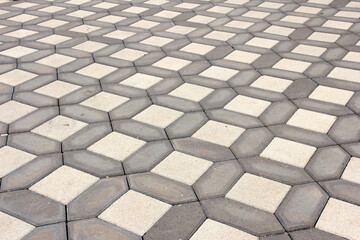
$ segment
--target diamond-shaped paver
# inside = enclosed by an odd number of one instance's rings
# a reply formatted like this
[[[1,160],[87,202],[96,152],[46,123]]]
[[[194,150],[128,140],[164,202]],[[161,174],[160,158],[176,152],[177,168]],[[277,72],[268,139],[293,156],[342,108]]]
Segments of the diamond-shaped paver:
[[[241,113],[257,117],[261,115],[262,112],[266,110],[266,109],[271,103],[267,101],[262,100],[250,97],[240,95],[236,97],[226,105],[225,105],[224,109]]]
[[[77,71],[76,72],[76,73],[87,76],[99,79],[115,71],[117,68],[106,65],[95,63],[92,64],[87,66]]]
[[[11,48],[0,52],[1,55],[4,55],[9,57],[18,58],[28,55],[37,51],[37,50],[30,48],[21,46],[18,46]]]
[[[48,84],[35,90],[34,92],[35,92],[48,96],[56,98],[60,98],[80,88],[81,88],[81,86],[65,82],[61,81],[55,81],[53,82]]]
[[[164,80],[162,78],[150,75],[139,73],[137,73],[133,75],[120,82],[121,85],[124,85],[137,88],[143,89],[147,89],[151,87],[156,84],[162,80]]]
[[[190,100],[197,102],[201,101],[201,100],[207,96],[212,92],[213,92],[213,89],[208,88],[197,85],[185,83],[171,92],[170,91],[169,95],[178,97]]]
[[[129,100],[128,98],[113,94],[105,92],[100,92],[94,96],[80,103],[82,105],[108,112]]]
[[[14,217],[2,212],[0,212],[0,230],[2,238],[3,239],[21,239],[35,228],[35,226],[34,226]]]
[[[44,65],[56,68],[58,68],[69,63],[74,61],[75,59],[75,58],[59,54],[54,54],[47,57],[41,59],[37,61],[36,62]]]
[[[0,113],[1,111],[0,118],[0,122],[3,122],[9,124],[17,120],[22,117],[27,115],[32,112],[36,110],[37,108],[28,105],[15,101],[12,100],[0,105]]]
[[[7,146],[3,146],[5,147],[0,148],[1,159],[0,160],[2,166],[0,170],[0,176],[1,178],[18,168],[32,160],[37,157],[35,155]]]
[[[142,112],[136,115],[133,119],[142,122],[159,127],[164,128],[168,126],[177,119],[183,115],[183,112],[182,112],[168,108],[156,105],[153,105],[146,109]]]
[[[0,83],[3,83],[11,86],[15,86],[30,80],[39,75],[37,75],[30,72],[25,71],[18,69],[14,69],[14,70],[7,72],[1,75],[0,76]]]

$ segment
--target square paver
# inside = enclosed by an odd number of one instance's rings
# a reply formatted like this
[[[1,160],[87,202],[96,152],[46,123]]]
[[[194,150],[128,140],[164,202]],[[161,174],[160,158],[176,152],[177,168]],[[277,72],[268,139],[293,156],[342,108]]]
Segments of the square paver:
[[[319,8],[305,6],[301,6],[299,7],[294,11],[296,12],[305,13],[312,14],[316,14],[318,13],[323,9]]]
[[[33,129],[31,132],[59,141],[62,141],[79,131],[83,128],[89,124],[83,122],[66,117],[59,115],[52,119]]]
[[[52,19],[45,21],[38,24],[38,26],[53,28],[54,28],[67,24],[68,22],[61,20],[55,19]]]
[[[58,68],[76,60],[75,58],[67,56],[60,54],[55,53],[55,54],[49,56],[41,59],[35,62],[41,64],[55,68]]]
[[[336,116],[320,113],[303,109],[298,109],[294,114],[288,121],[287,124],[293,126],[305,129],[322,133],[326,134],[332,126],[336,120]]]
[[[227,32],[219,31],[213,31],[208,34],[204,36],[204,38],[213,39],[213,40],[226,41],[235,36],[237,34]]]
[[[38,50],[26,47],[21,46],[18,46],[11,48],[0,52],[0,55],[4,55],[9,57],[18,58],[25,56],[38,51]]]
[[[264,31],[266,33],[279,35],[284,36],[289,36],[293,31],[294,33],[295,29],[286,27],[276,26],[271,26]]]
[[[38,33],[38,32],[30,30],[25,29],[21,29],[19,30],[18,30],[4,34],[6,36],[8,36],[18,38],[22,38],[30,36],[35,34]]]
[[[124,40],[134,35],[135,35],[135,33],[127,31],[116,30],[114,31],[104,35],[104,37],[112,38],[117,39]]]
[[[335,67],[328,75],[328,77],[348,81],[359,83],[360,83],[360,79],[353,76],[359,76],[360,72],[359,70],[349,69],[350,68]]]
[[[113,94],[106,92],[100,92],[94,96],[87,99],[79,104],[85,106],[89,107],[108,112],[119,106],[129,100],[129,98]]]
[[[316,148],[308,145],[288,140],[281,138],[275,137],[260,155],[261,157],[268,158],[280,162],[292,165],[297,167],[304,168],[316,150]]]
[[[19,15],[18,15],[14,17],[8,19],[8,20],[12,21],[21,22],[19,23],[24,23],[38,18],[39,17],[27,14],[21,14]]]
[[[262,55],[254,53],[244,51],[236,50],[235,50],[224,58],[226,60],[234,61],[239,62],[250,64],[252,63]]]
[[[215,20],[216,18],[206,16],[198,15],[196,16],[195,16],[187,20],[187,21],[197,23],[207,24]]]
[[[131,7],[130,7],[122,11],[124,12],[136,14],[139,14],[143,12],[148,10],[148,8],[146,8],[133,6]]]
[[[245,173],[235,185],[231,189],[226,195],[227,198],[246,204],[259,209],[274,213],[287,194],[291,187],[291,186],[268,179],[247,173]]]
[[[0,171],[0,178],[4,177],[5,176],[15,170],[34,159],[36,156],[32,154],[7,146],[3,146],[5,147],[0,148],[0,157],[1,155],[0,162],[1,166]]]
[[[346,167],[341,177],[341,179],[342,179],[353,182],[359,184],[360,184],[360,158],[352,157]]]
[[[225,105],[224,109],[228,110],[245,114],[256,117],[260,116],[267,108],[271,103],[271,102],[266,101],[255,98],[239,95],[238,95],[226,105]]]
[[[76,11],[65,15],[70,16],[78,18],[84,18],[89,16],[95,14],[94,12],[82,10],[78,10]]]
[[[283,93],[293,82],[290,80],[275,77],[267,76],[262,76],[257,79],[257,80],[253,82],[250,86],[253,87],[259,88],[272,91]]]
[[[15,69],[0,75],[0,83],[3,83],[12,86],[16,86],[20,84],[28,81],[38,76],[38,75],[25,71],[19,69]]]
[[[219,6],[215,6],[207,10],[206,11],[215,13],[226,14],[235,9],[232,8]]]
[[[91,7],[94,7],[104,9],[110,9],[114,7],[118,6],[118,4],[107,2],[103,2],[96,4]]]
[[[100,219],[107,221],[129,231],[141,236],[145,234],[171,207],[171,205],[137,192],[130,190],[121,197],[111,205],[102,213],[99,216]]]
[[[180,12],[171,11],[165,10],[164,10],[160,12],[155,14],[154,16],[157,17],[167,18],[171,19],[181,14]]]
[[[108,16],[103,17],[96,20],[97,21],[109,23],[113,23],[111,24],[117,23],[121,21],[127,19],[124,17],[112,15],[108,15]]]
[[[130,26],[135,27],[146,29],[150,29],[160,24],[160,23],[152,21],[145,20],[141,20],[137,22],[130,25]]]
[[[130,77],[120,82],[121,85],[124,85],[137,88],[143,89],[145,90],[149,88],[163,80],[162,78],[150,75],[140,73],[136,73]]]
[[[179,111],[164,107],[156,105],[152,105],[146,109],[135,116],[132,118],[135,120],[161,128],[165,128],[168,126],[184,114],[184,113]]]
[[[214,46],[202,44],[194,43],[192,43],[180,49],[180,51],[182,51],[192,53],[203,55],[207,54],[209,52],[215,48]]]
[[[270,15],[270,13],[266,12],[264,12],[251,10],[242,15],[244,17],[254,18],[259,19],[263,19]]]
[[[181,26],[177,25],[178,26],[174,26],[166,30],[168,32],[180,34],[187,34],[195,30],[195,28],[185,26]]]
[[[341,21],[329,20],[328,20],[321,26],[324,27],[333,28],[337,29],[348,30],[353,24],[353,23]]]
[[[191,240],[201,240],[205,239],[220,240],[255,240],[259,239],[257,237],[237,229],[219,222],[210,219],[206,219],[205,221],[190,239]]]
[[[245,130],[243,128],[223,123],[210,120],[204,125],[195,133],[194,133],[192,137],[198,139],[209,142],[224,146],[226,147],[230,147],[240,136]]]
[[[109,56],[111,57],[119,59],[121,59],[129,61],[134,61],[146,55],[147,53],[147,52],[136,50],[128,48],[125,48]]]
[[[108,45],[103,43],[91,41],[87,41],[72,47],[74,49],[83,51],[93,53],[108,46]]]
[[[309,18],[308,17],[294,16],[288,15],[281,19],[281,21],[293,23],[303,24],[309,20]]]
[[[213,92],[213,89],[193,84],[185,83],[171,92],[170,91],[169,95],[178,97],[197,102],[201,101],[201,100],[207,96],[212,92]]]
[[[43,195],[61,203],[66,205],[92,185],[100,179],[89,174],[75,169],[67,166],[62,166],[38,182],[29,189],[33,191]]]
[[[90,146],[87,150],[108,157],[112,158],[119,161],[123,161],[132,154],[142,147],[147,142],[116,132],[112,132],[97,142]]]
[[[49,36],[48,37],[42,38],[36,41],[49,44],[54,45],[56,45],[63,42],[67,41],[71,39],[70,37],[63,36],[55,34]]]
[[[77,27],[70,29],[69,31],[77,32],[87,34],[95,31],[100,29],[100,27],[84,24],[85,25],[81,25]]]
[[[238,72],[237,70],[226,68],[216,66],[212,66],[207,69],[199,74],[201,76],[211,78],[222,81],[226,81],[230,79],[235,76]]]
[[[0,230],[2,238],[2,239],[7,240],[13,239],[13,240],[17,239],[21,239],[29,233],[34,229],[35,229],[35,226],[34,226],[14,217],[2,212],[0,212]]]
[[[347,53],[345,57],[343,59],[344,61],[359,62],[360,62],[360,53],[358,52],[350,52],[348,53]]]
[[[321,230],[340,236],[344,237],[348,239],[355,240],[360,236],[360,207],[343,201],[332,198],[330,198],[323,211],[315,227]]]
[[[224,26],[227,27],[242,29],[246,29],[255,24],[252,22],[242,21],[234,20],[232,21],[231,21],[225,24]]]
[[[309,98],[332,103],[336,104],[345,105],[346,105],[351,98],[353,96],[354,92],[346,90],[324,86],[319,86],[310,94]]]
[[[27,115],[36,110],[37,110],[37,108],[15,101],[11,100],[0,105],[0,113],[1,111],[0,118],[0,122],[3,122],[9,124]]]
[[[271,49],[273,47],[278,43],[280,42],[277,40],[268,39],[266,38],[255,37],[245,43],[246,45],[258,47]]]
[[[276,63],[273,67],[274,68],[282,70],[291,71],[295,72],[302,73],[309,67],[312,65],[310,64],[312,63],[303,61],[288,59],[281,59],[280,61]]]
[[[315,32],[309,36],[308,39],[309,40],[319,41],[328,42],[334,42],[341,36],[338,34],[334,34],[319,32]]]
[[[57,80],[58,81],[55,81],[46,85],[35,90],[33,91],[47,96],[48,96],[56,98],[60,98],[80,88],[81,88],[81,86],[65,82]]]
[[[173,41],[173,39],[169,38],[154,36],[152,36],[148,38],[140,42],[140,43],[155,46],[162,47],[169,43]]]
[[[301,44],[291,51],[291,52],[305,55],[314,56],[318,57],[322,55],[326,50],[327,49],[322,47],[318,47],[307,45]]]
[[[57,6],[51,6],[47,7],[44,8],[38,10],[40,11],[49,13],[53,13],[64,10],[65,8]]]
[[[162,59],[153,64],[154,67],[157,67],[175,71],[178,71],[191,63],[192,62],[187,60],[171,57],[166,57]]]
[[[212,165],[212,162],[199,158],[186,154],[180,152],[174,151],[162,161],[151,170],[151,172],[155,173],[162,176],[181,182],[188,185],[193,185],[197,179],[201,177],[206,170]]]
[[[117,68],[103,64],[93,63],[77,71],[76,72],[76,73],[90,77],[98,79],[102,78],[117,70]]]

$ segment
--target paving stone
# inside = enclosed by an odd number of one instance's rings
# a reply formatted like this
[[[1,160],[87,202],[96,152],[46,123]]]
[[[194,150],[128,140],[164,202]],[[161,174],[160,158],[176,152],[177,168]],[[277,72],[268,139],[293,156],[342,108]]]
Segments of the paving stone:
[[[0,207],[3,211],[8,212],[15,215],[36,226],[64,221],[65,221],[65,207],[61,204],[50,199],[28,190],[19,190],[21,191],[8,192],[0,194]]]
[[[289,86],[284,92],[284,93],[288,98],[292,99],[296,99],[301,98],[308,97],[312,91],[317,87],[316,83],[309,79],[298,79],[300,80],[295,80],[294,83]]]
[[[303,108],[315,111],[333,115],[338,116],[352,114],[352,113],[349,109],[344,106],[336,105],[338,104],[327,103],[315,100],[309,99],[296,99],[298,100],[294,100],[294,102],[299,108]]]
[[[322,188],[315,183],[310,183],[303,185],[299,185],[292,187],[289,193],[280,206],[276,214],[282,222],[285,229],[290,230],[300,229],[307,228],[314,226],[321,212],[327,201],[328,197],[326,193],[322,189]]]
[[[246,115],[244,114],[231,111],[222,109],[212,109],[205,112],[210,119],[214,120],[231,124],[231,125],[235,125],[244,128],[251,128],[263,126],[263,125],[260,120],[252,116]]]
[[[52,154],[54,155],[41,156],[37,158],[25,165],[19,168],[6,176],[2,178],[1,185],[1,189],[2,191],[18,189],[23,189],[28,187],[41,178],[45,176],[54,170],[62,165],[62,159],[60,154]]]
[[[279,235],[273,235],[265,237],[261,237],[260,240],[290,240],[290,238],[288,234],[283,234]]]
[[[97,238],[113,240],[119,239],[130,240],[139,240],[142,238],[135,234],[111,224],[97,218],[91,218],[93,219],[88,219],[76,221],[73,221],[68,224],[69,239],[76,240],[80,240],[91,239],[95,240]]]
[[[163,201],[173,204],[179,204],[194,201],[198,200],[197,199],[193,191],[190,187],[186,185],[152,173],[146,173],[142,174],[136,174],[128,176],[130,188],[135,190],[146,194],[160,199]]]
[[[27,240],[46,239],[61,240],[63,240],[67,239],[66,236],[66,224],[64,223],[57,223],[59,224],[54,224],[35,228],[35,229],[23,238],[21,239]]]
[[[299,240],[318,239],[340,240],[344,240],[347,238],[340,237],[327,232],[322,231],[314,228],[314,229],[303,230],[297,231],[290,233],[291,238],[295,240]]]
[[[90,123],[100,122],[107,121],[109,120],[108,115],[106,112],[100,111],[79,105],[67,105],[63,106],[60,106],[60,111],[61,115],[74,119],[85,122]]]
[[[349,144],[343,145],[341,146],[349,153],[353,156],[356,157],[360,157],[360,143],[353,143]]]
[[[176,121],[170,126],[166,128],[166,133],[168,134],[169,138],[175,138],[188,137],[194,134],[202,125],[206,123],[208,119],[206,115],[202,112],[195,112],[193,113],[186,113],[180,118]]]
[[[102,179],[97,182],[80,195],[70,203],[67,207],[67,215],[69,220],[73,220],[87,218],[95,217],[99,214],[111,203],[126,192],[128,189],[126,179],[125,177],[115,177],[109,178]]]
[[[329,136],[330,136],[339,144],[340,144],[359,141],[360,137],[360,120],[359,116],[355,115],[349,115],[351,116],[347,116],[339,117],[338,119],[334,124],[332,128],[329,132]]]
[[[219,198],[215,199],[203,200],[201,202],[207,217],[246,230],[251,233],[262,236],[284,232],[283,228],[273,214],[260,210],[253,208],[235,201],[224,198]]]
[[[201,177],[198,180],[194,185],[195,190],[199,199],[203,199],[207,198],[224,196],[227,191],[230,187],[244,172],[241,167],[236,160],[229,160],[231,161],[226,161],[213,164],[205,174]]]
[[[171,141],[175,150],[177,150],[181,152],[184,152],[197,157],[214,161],[230,160],[235,158],[232,153],[228,148],[218,145],[200,140],[199,140],[192,138],[184,138],[182,139],[176,139]]]
[[[332,198],[333,197],[356,204],[360,203],[359,199],[360,193],[360,188],[359,184],[358,184],[340,179],[336,179],[334,180],[326,181],[320,183],[329,194]]]
[[[292,115],[296,111],[296,107],[289,101],[284,101],[282,102],[276,102],[270,105],[262,114],[259,119],[267,126],[269,125],[282,124],[286,122]]]
[[[199,203],[189,203],[173,206],[148,232],[144,236],[144,240],[159,239],[188,239],[191,235],[201,224],[206,218],[204,213]]]
[[[313,176],[316,181],[321,181],[331,179],[339,178],[341,175],[350,157],[341,147],[337,146],[327,147],[318,149],[313,156],[306,167],[307,171]]]
[[[208,97],[201,101],[201,104],[204,109],[217,108],[222,107],[233,98],[236,96],[236,92],[233,89],[229,88],[222,88],[216,90],[208,96]]]

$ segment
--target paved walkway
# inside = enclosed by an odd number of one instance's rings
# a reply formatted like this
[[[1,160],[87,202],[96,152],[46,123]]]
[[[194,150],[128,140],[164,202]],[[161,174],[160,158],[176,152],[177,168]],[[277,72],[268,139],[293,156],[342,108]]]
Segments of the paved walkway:
[[[0,0],[0,218],[0,240],[54,240],[118,240],[122,239],[169,240],[266,240],[319,240],[360,239],[360,2],[345,0],[215,0],[211,1],[191,0],[66,0],[52,1],[42,0],[14,1]]]

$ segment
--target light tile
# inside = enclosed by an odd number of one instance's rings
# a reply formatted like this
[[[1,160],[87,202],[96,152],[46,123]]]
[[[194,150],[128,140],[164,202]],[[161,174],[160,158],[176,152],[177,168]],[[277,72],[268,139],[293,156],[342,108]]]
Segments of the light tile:
[[[106,37],[111,38],[124,40],[134,35],[135,35],[135,33],[126,31],[116,30],[114,31],[104,35],[104,37]]]
[[[89,147],[87,150],[119,161],[123,161],[127,158],[134,153],[144,145],[146,144],[146,142],[120,133],[115,132],[111,132],[111,133]]]
[[[273,91],[282,93],[283,92],[293,83],[291,80],[280,78],[268,76],[262,76],[260,77],[249,86],[263,89]]]
[[[118,226],[141,236],[145,234],[171,207],[171,205],[137,192],[129,190],[102,213],[99,216],[100,219],[107,221]]]
[[[156,105],[152,105],[146,109],[138,114],[132,119],[148,124],[162,128],[166,128],[168,126],[184,114],[182,112],[168,108]]]
[[[308,39],[309,40],[319,41],[328,42],[336,42],[337,40],[340,36],[339,34],[334,34],[319,32],[315,32],[309,36]]]
[[[182,51],[192,53],[203,55],[207,54],[209,52],[215,48],[214,46],[202,44],[195,43],[191,43],[186,46],[180,49],[180,51]]]
[[[215,79],[217,80],[226,81],[235,76],[238,72],[237,70],[215,66],[212,66],[207,69],[199,74],[201,76]]]
[[[26,2],[22,2],[22,3],[12,5],[12,7],[14,7],[26,9],[32,7],[37,6],[38,4]]]
[[[167,44],[173,41],[173,39],[169,38],[160,37],[156,36],[152,36],[148,38],[140,42],[140,43],[154,46],[162,47]]]
[[[254,18],[259,19],[263,19],[267,17],[267,16],[271,14],[267,12],[264,12],[251,10],[242,15],[244,17]]]
[[[128,48],[125,48],[109,56],[111,57],[119,59],[121,59],[129,61],[134,61],[146,55],[148,53],[146,52],[145,52]]]
[[[78,18],[84,18],[92,15],[95,14],[94,12],[82,10],[78,10],[73,12],[65,15],[70,16]]]
[[[27,14],[22,14],[15,16],[8,19],[8,20],[13,21],[19,22],[22,23],[30,21],[38,18],[39,17]]]
[[[164,80],[162,78],[145,74],[140,73],[136,73],[130,77],[120,82],[120,84],[128,86],[137,88],[144,89],[144,90],[149,88],[156,84],[162,80]]]
[[[271,49],[273,47],[278,43],[279,43],[279,41],[265,38],[255,37],[253,38],[244,44],[246,45],[258,47]]]
[[[289,59],[281,59],[280,61],[276,63],[273,67],[274,68],[282,70],[291,71],[295,72],[302,73],[309,67],[310,67],[311,63],[309,62],[302,61]]]
[[[108,45],[103,43],[91,41],[87,41],[72,47],[74,49],[83,51],[93,53],[108,46]]]
[[[230,4],[242,5],[250,1],[248,0],[228,0],[224,2]]]
[[[219,31],[213,31],[208,34],[204,36],[204,38],[213,39],[215,40],[226,41],[231,38],[235,36],[237,34],[227,32]]]
[[[94,96],[89,98],[79,104],[81,105],[89,107],[108,112],[119,106],[129,100],[129,98],[124,97],[106,92],[100,92]]]
[[[275,25],[271,26],[264,31],[266,33],[279,35],[284,36],[288,36],[294,31],[296,30],[293,28],[284,27],[278,26],[273,26]]]
[[[48,6],[50,7],[46,7],[38,10],[39,11],[50,13],[54,13],[65,9],[65,8],[57,6]]]
[[[360,2],[350,2],[344,7],[351,8],[360,8]]]
[[[339,21],[332,20],[328,20],[321,26],[324,27],[339,29],[348,30],[352,25],[353,24],[349,22]]]
[[[304,13],[313,14],[317,14],[323,9],[319,8],[305,6],[301,6],[294,11],[296,12]]]
[[[269,2],[265,2],[257,6],[260,7],[274,9],[278,9],[282,7],[283,6],[285,5],[281,3]]]
[[[233,10],[233,8],[219,6],[215,6],[207,10],[206,11],[215,13],[226,14]]]
[[[245,130],[245,129],[235,126],[228,124],[223,123],[210,120],[205,124],[191,137],[198,139],[209,142],[227,147],[230,147],[240,136]]]
[[[185,83],[171,92],[170,91],[169,95],[182,98],[193,101],[198,102],[200,101],[207,96],[212,92],[213,92],[213,89],[193,84]]]
[[[85,3],[92,1],[90,0],[72,0],[65,2],[68,4],[81,5]]]
[[[325,114],[307,110],[303,109],[298,109],[290,119],[288,120],[287,124],[293,126],[309,130],[326,134],[332,126],[336,120],[335,116]]]
[[[186,154],[180,152],[174,151],[169,155],[162,161],[151,170],[151,172],[180,182],[189,185],[193,185],[196,181],[199,178],[203,175],[212,164],[212,162]]]
[[[127,19],[124,17],[112,15],[108,15],[108,16],[103,17],[96,20],[97,21],[105,22],[110,23],[117,23],[121,21]]]
[[[33,35],[37,33],[38,33],[38,32],[30,30],[24,29],[19,29],[21,30],[17,30],[9,33],[7,33],[3,35],[17,38],[22,38]]]
[[[357,240],[360,235],[360,207],[334,198],[330,198],[325,207],[319,219],[316,224],[316,228],[339,236],[344,237],[351,240]]]
[[[205,221],[190,239],[191,240],[202,240],[206,239],[219,240],[258,240],[258,238],[252,235],[237,229],[221,223],[210,219],[206,219]]]
[[[291,52],[306,55],[320,57],[327,49],[322,47],[318,47],[307,45],[299,44],[296,48],[291,51]]]
[[[354,77],[355,76],[360,76],[360,71],[358,70],[351,69],[339,67],[335,67],[328,75],[328,77],[348,81],[359,83],[360,83],[360,78]]]
[[[0,148],[0,157],[1,155],[0,162],[1,166],[0,171],[0,178],[4,177],[5,176],[15,170],[27,163],[33,160],[36,156],[32,154],[7,146],[3,146],[5,147]]]
[[[54,34],[47,37],[36,40],[39,42],[55,45],[59,44],[60,43],[64,42],[71,39],[70,37],[63,36]]]
[[[96,4],[91,7],[94,7],[104,9],[110,9],[114,7],[118,6],[118,4],[107,2],[103,2]]]
[[[30,48],[21,46],[17,46],[0,52],[1,55],[4,55],[10,57],[16,58],[20,58],[27,55],[32,53],[37,52],[37,50]]]
[[[341,177],[341,179],[360,184],[360,158],[352,157],[348,163]]]
[[[167,57],[164,58],[153,64],[154,67],[157,67],[172,70],[174,71],[178,71],[191,63],[191,61],[186,60],[167,56]]]
[[[38,75],[25,71],[19,69],[15,69],[0,75],[0,83],[3,83],[12,86],[16,86],[20,84],[30,80],[38,76]]]
[[[36,227],[34,226],[14,217],[2,212],[0,212],[0,232],[2,237],[0,238],[3,240],[18,240],[22,239]]]
[[[35,62],[41,64],[55,68],[58,68],[72,62],[77,59],[67,56],[56,53],[41,59]]]
[[[355,93],[351,91],[328,87],[319,85],[310,95],[309,98],[332,103],[336,104],[345,105],[346,105],[353,95]]]
[[[255,24],[251,22],[241,21],[234,20],[232,21],[231,21],[224,25],[226,27],[236,28],[241,29],[246,29]]]
[[[308,3],[312,3],[319,4],[328,5],[332,2],[334,1],[332,0],[309,0]]]
[[[256,117],[259,117],[267,108],[271,103],[271,102],[266,101],[255,98],[239,95],[238,95],[226,105],[225,105],[224,109],[241,113]]]
[[[240,202],[245,204],[274,214],[276,210],[287,194],[291,187],[291,186],[284,184],[265,178],[254,175],[247,173],[245,173],[231,189],[226,195],[227,198]]]
[[[183,3],[176,5],[173,7],[182,8],[189,9],[193,9],[199,6],[200,6],[200,4],[190,3]]]
[[[164,10],[160,12],[155,14],[154,16],[157,17],[167,18],[171,19],[181,14],[180,12],[171,11],[165,10]]]
[[[260,155],[261,157],[268,158],[272,160],[292,165],[297,167],[304,168],[316,150],[316,148],[311,146],[296,142],[276,137],[275,137]]]
[[[132,27],[134,27],[146,29],[150,29],[160,24],[160,23],[157,22],[144,20],[141,20],[135,23],[130,25]]]
[[[244,51],[236,50],[235,50],[224,58],[226,60],[234,61],[243,63],[250,64],[252,63],[262,55],[254,53]]]
[[[56,98],[60,98],[80,88],[81,88],[81,86],[57,80],[53,82],[46,85],[35,90],[33,91],[47,96],[48,96]]]
[[[88,25],[86,24],[82,25],[81,25],[77,27],[70,29],[69,31],[77,32],[87,34],[100,29],[100,27]]]
[[[360,52],[350,52],[342,59],[345,61],[357,62],[360,63]]]
[[[169,2],[166,0],[151,0],[144,2],[147,4],[155,5],[159,5],[159,6],[164,4]]]
[[[309,20],[309,18],[305,17],[298,16],[294,16],[288,15],[281,19],[281,21],[295,23],[303,24]]]
[[[193,17],[187,20],[187,21],[196,23],[207,24],[211,22],[216,19],[216,18],[205,16],[199,15],[197,15]]]
[[[31,132],[41,135],[45,137],[59,141],[62,141],[79,131],[88,125],[89,124],[59,115],[52,119],[33,129]]]
[[[30,188],[30,190],[38,193],[66,205],[87,189],[92,185],[100,179],[87,173],[86,173],[67,166],[62,166],[38,182]]]
[[[148,8],[146,8],[133,6],[131,7],[130,7],[124,10],[121,10],[124,12],[136,14],[139,14],[143,12],[148,10]]]
[[[95,63],[93,63],[75,72],[78,74],[84,75],[90,77],[98,79],[102,78],[117,70],[117,68],[101,64]]]
[[[50,19],[52,20],[45,21],[37,25],[40,26],[45,27],[54,28],[67,24],[68,22],[60,20],[54,19]]]
[[[181,26],[177,25],[178,26],[174,26],[166,30],[168,32],[180,34],[185,34],[185,35],[195,30],[195,28],[185,26]]]
[[[353,18],[357,19],[360,18],[360,12],[350,11],[340,11],[338,12],[333,16],[339,17],[352,18]]]
[[[37,108],[21,103],[11,100],[0,105],[0,122],[3,122],[9,124],[17,120],[22,117],[23,117],[36,110]]]

